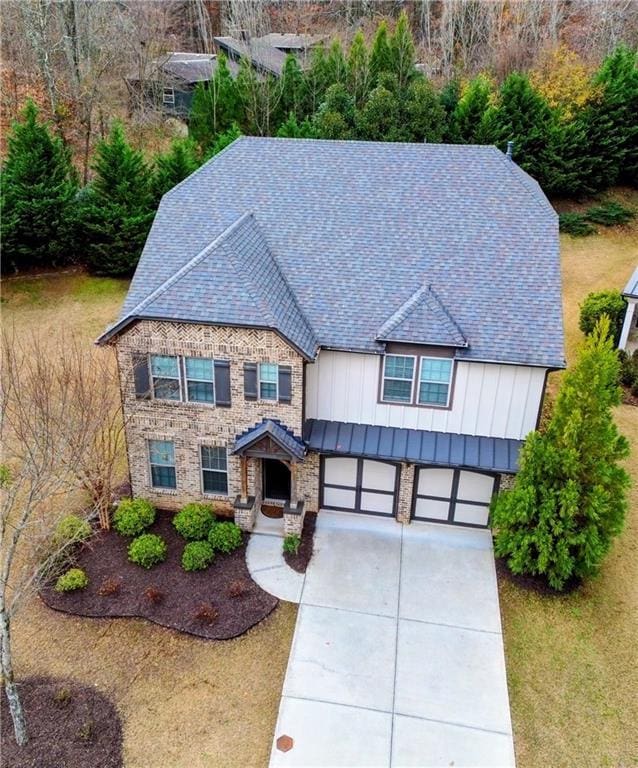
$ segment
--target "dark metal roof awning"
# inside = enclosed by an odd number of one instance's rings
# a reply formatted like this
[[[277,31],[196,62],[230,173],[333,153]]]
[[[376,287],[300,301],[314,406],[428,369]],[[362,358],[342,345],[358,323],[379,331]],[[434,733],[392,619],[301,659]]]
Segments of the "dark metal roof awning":
[[[496,472],[513,473],[518,470],[518,457],[523,441],[504,438],[486,437],[440,432],[310,419],[304,425],[304,439],[309,449],[325,454],[349,455],[398,461],[419,464],[464,467]]]
[[[233,450],[233,454],[300,460],[305,456],[306,448],[303,442],[295,436],[293,432],[276,420],[272,419],[265,419],[237,437]]]

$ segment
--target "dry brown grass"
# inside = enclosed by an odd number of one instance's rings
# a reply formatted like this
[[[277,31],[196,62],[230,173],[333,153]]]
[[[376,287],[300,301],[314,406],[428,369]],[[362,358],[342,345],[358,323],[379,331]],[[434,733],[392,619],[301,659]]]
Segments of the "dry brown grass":
[[[626,529],[616,541],[599,577],[571,595],[560,597],[538,596],[502,579],[499,585],[504,626],[507,666],[518,768],[626,767],[638,764],[638,675],[638,467],[638,408],[625,405],[616,410],[619,427],[632,443],[632,453],[626,465],[634,481]],[[579,239],[562,236],[563,290],[568,362],[573,360],[581,337],[578,328],[578,306],[590,291],[613,287],[622,288],[638,260],[638,223],[629,227],[603,231],[595,236]],[[638,205],[638,195],[625,196],[626,201]],[[554,390],[558,382],[556,375],[552,383]]]
[[[51,611],[36,598],[28,603],[14,623],[15,661],[17,677],[36,675],[70,676],[84,683],[93,684],[112,698],[123,719],[125,765],[129,768],[191,768],[224,766],[243,768],[266,765],[297,612],[295,606],[284,602],[260,625],[236,640],[219,642],[204,641],[136,620],[95,620],[73,617]],[[76,272],[56,276],[2,281],[2,321],[15,324],[18,334],[33,332],[49,337],[75,330],[88,344],[117,316],[127,287],[127,281],[92,278]]]

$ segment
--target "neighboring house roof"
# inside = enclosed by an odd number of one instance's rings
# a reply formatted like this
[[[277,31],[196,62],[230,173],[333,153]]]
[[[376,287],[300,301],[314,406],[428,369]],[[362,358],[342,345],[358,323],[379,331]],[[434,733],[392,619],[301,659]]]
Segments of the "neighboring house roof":
[[[183,52],[171,52],[152,61],[148,76],[141,78],[139,72],[130,74],[126,79],[131,82],[137,82],[141,79],[152,80],[158,78],[191,84],[210,80],[217,66],[217,54],[210,54]],[[228,65],[232,75],[236,75],[238,68],[237,62],[229,61]]]
[[[638,266],[636,266],[635,270],[627,283],[623,291],[623,296],[630,298],[638,298]]]
[[[213,38],[216,44],[231,55],[240,58],[248,58],[255,68],[278,76],[282,74],[286,56],[283,52],[269,44],[262,42],[260,38],[253,38],[249,40],[240,40],[227,36]]]
[[[225,325],[272,328],[280,333],[307,358],[313,359],[317,346],[313,332],[275,260],[253,214],[245,213],[169,278],[129,311],[103,334],[102,340],[106,340],[131,321],[137,319],[164,319]]]
[[[274,419],[264,419],[262,422],[247,430],[237,437],[232,450],[233,453],[241,453],[265,436],[269,436],[287,453],[293,458],[302,459],[306,452],[306,447],[303,441],[299,438],[295,436],[293,432],[279,421]]]
[[[431,286],[432,297],[420,296],[415,310],[393,329],[404,339],[414,331],[413,341],[428,344],[430,328],[451,334],[449,342],[467,340],[467,346],[457,349],[456,358],[557,367],[564,365],[558,230],[557,216],[531,180],[494,146],[385,143],[242,137],[165,195],[159,207],[123,309],[120,323],[142,312],[136,307],[248,211],[268,246],[269,256],[295,300],[295,322],[304,327],[300,348],[309,350],[311,335],[319,347],[381,353],[380,332],[424,286]],[[227,296],[246,295],[233,270],[218,265],[214,276],[202,273],[196,295],[175,293],[170,318],[217,323],[232,318],[240,325],[255,321],[259,311],[242,300],[230,300],[231,312],[226,309]],[[269,310],[261,325],[267,324],[277,302],[259,291]],[[449,315],[449,326],[440,313]]]
[[[257,38],[257,39],[266,44],[279,49],[290,50],[297,49],[295,50],[303,51],[319,44],[325,40],[327,36],[321,35],[286,33],[270,33]]]
[[[426,338],[428,344],[445,346],[462,347],[467,346],[467,342],[461,330],[430,286],[422,286],[397,310],[392,314],[379,331],[377,338],[382,341],[413,342]]]
[[[349,455],[377,459],[432,465],[467,467],[489,471],[512,473],[518,470],[518,457],[523,441],[503,438],[485,437],[423,430],[308,419],[304,426],[304,439],[309,449],[324,454]]]

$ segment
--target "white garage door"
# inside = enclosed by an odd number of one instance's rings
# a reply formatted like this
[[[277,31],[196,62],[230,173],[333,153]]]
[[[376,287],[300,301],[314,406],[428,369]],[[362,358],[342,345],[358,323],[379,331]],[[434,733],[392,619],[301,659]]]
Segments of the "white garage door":
[[[416,489],[413,505],[413,515],[414,519],[484,527],[488,524],[489,505],[496,486],[496,476],[486,473],[455,469],[426,467],[417,468],[415,477]]]
[[[322,508],[391,516],[395,513],[395,503],[397,488],[397,466],[386,462],[346,457],[325,457],[323,461],[321,489],[321,504]]]

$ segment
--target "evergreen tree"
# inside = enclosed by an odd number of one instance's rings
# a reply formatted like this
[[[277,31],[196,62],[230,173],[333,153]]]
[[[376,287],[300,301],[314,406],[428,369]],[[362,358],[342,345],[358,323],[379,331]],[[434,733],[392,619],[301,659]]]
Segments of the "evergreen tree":
[[[77,191],[77,178],[70,159],[70,152],[59,137],[53,137],[47,126],[38,120],[38,109],[32,101],[28,100],[21,114],[21,119],[13,124],[8,140],[8,152],[0,178],[2,265],[3,272],[42,266],[56,266],[67,262],[73,257],[70,219]]]
[[[336,38],[330,46],[326,60],[326,74],[328,87],[337,83],[345,84],[347,80],[347,64],[340,41]]]
[[[394,33],[389,42],[391,71],[397,76],[398,85],[400,90],[405,90],[417,73],[415,66],[415,48],[406,11],[402,11],[398,20]]]
[[[348,61],[347,84],[356,106],[360,107],[368,95],[370,87],[370,72],[368,52],[363,34],[360,29],[354,37],[349,53]]]
[[[314,124],[318,138],[331,139],[347,139],[352,138],[355,114],[355,109],[353,100],[343,84],[337,83],[330,86],[326,92],[325,99],[315,117]]]
[[[189,122],[190,132],[202,149],[209,147],[219,133],[223,133],[236,121],[240,118],[241,103],[237,85],[230,72],[225,56],[221,53],[217,59],[217,65],[211,79],[208,83],[199,83],[195,89]]]
[[[469,144],[483,143],[482,126],[484,117],[489,107],[492,96],[492,85],[489,79],[483,75],[479,75],[470,81],[463,91],[451,116],[450,132],[455,142]]]
[[[552,173],[557,165],[557,149],[560,142],[560,128],[554,114],[545,101],[531,86],[527,75],[512,73],[504,81],[500,90],[498,104],[485,112],[480,127],[480,135],[483,141],[495,144],[504,151],[509,140],[514,141],[515,157],[517,164],[535,178],[547,192],[551,192]]]
[[[326,91],[330,84],[328,80],[329,75],[328,70],[326,51],[322,44],[313,49],[310,60],[310,65],[304,75],[303,92],[301,114],[308,116],[314,115],[318,110],[325,96]]]
[[[392,71],[392,56],[390,48],[390,43],[386,21],[382,21],[377,28],[370,54],[370,73],[371,85],[375,86],[379,84],[378,79],[381,73]]]
[[[93,167],[96,176],[85,191],[79,211],[80,219],[85,228],[87,239],[85,246],[89,268],[97,275],[130,275],[137,264],[154,215],[152,188],[152,175],[140,152],[132,148],[126,140],[121,124],[115,122],[108,138],[97,145]]]
[[[218,135],[212,147],[207,159],[219,153],[236,140],[242,136],[241,129],[237,123],[233,123],[229,129]]]
[[[164,194],[195,171],[200,164],[195,144],[192,139],[175,139],[172,143],[169,151],[158,155],[155,159],[155,166],[152,183],[153,196],[157,204]]]
[[[423,142],[441,142],[446,128],[446,120],[445,111],[430,81],[424,78],[418,78],[410,85],[404,107],[406,134],[410,141]]]
[[[621,400],[618,386],[619,362],[609,331],[609,319],[604,317],[585,341],[576,365],[564,375],[553,413],[544,434],[536,432],[529,435],[521,452],[520,470],[512,490],[502,492],[494,503],[491,522],[495,533],[495,553],[505,558],[510,569],[517,574],[541,575],[554,589],[561,590],[571,580],[592,576],[598,571],[614,537],[622,530],[627,507],[628,475],[618,462],[628,455],[628,442],[619,434],[613,419],[613,409]]]
[[[279,128],[276,135],[281,138],[317,138],[317,129],[310,120],[306,119],[300,123],[292,112],[286,121]]]
[[[396,95],[382,86],[377,86],[371,93],[363,108],[356,115],[356,129],[358,137],[366,140],[383,141],[401,141],[406,139],[406,129],[401,120],[401,114],[399,101]]]
[[[296,56],[289,53],[285,60],[280,83],[280,97],[278,107],[278,111],[281,118],[275,121],[279,123],[293,113],[297,117],[302,117],[302,111],[304,92],[304,75]]]

